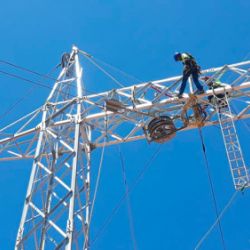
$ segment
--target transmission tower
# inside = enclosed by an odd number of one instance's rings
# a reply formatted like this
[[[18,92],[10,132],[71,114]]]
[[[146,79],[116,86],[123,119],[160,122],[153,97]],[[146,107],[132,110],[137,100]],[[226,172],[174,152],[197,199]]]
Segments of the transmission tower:
[[[211,76],[210,80],[219,79],[224,82],[224,86],[213,90],[207,90],[203,95],[193,96],[193,82],[189,82],[189,94],[185,93],[182,99],[175,97],[181,82],[181,76],[172,77],[156,81],[142,83],[128,87],[121,88],[96,94],[87,95],[84,89],[82,79],[83,72],[80,62],[80,55],[92,60],[91,56],[73,46],[72,52],[65,56],[60,73],[49,96],[43,106],[5,127],[0,130],[1,161],[28,159],[33,159],[33,163],[22,215],[15,245],[15,250],[37,249],[41,250],[52,249],[90,249],[90,238],[89,234],[92,210],[91,181],[91,152],[95,149],[106,146],[144,139],[150,142],[163,143],[173,138],[177,132],[205,126],[220,125],[234,185],[237,190],[249,187],[249,171],[245,163],[234,121],[241,119],[246,119],[250,117],[250,76],[249,69],[250,61],[210,69],[202,71],[202,75]],[[241,105],[238,110],[233,112],[231,108],[234,100],[241,100]],[[219,93],[224,96],[219,98]]]

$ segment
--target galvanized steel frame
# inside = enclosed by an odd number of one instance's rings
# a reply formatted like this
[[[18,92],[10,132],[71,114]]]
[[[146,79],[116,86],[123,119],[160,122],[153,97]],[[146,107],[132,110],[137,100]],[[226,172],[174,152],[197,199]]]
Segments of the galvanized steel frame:
[[[89,224],[91,204],[90,189],[91,151],[95,148],[137,140],[146,139],[145,130],[149,121],[160,115],[168,115],[178,124],[182,123],[181,118],[182,108],[190,97],[186,92],[183,98],[179,99],[175,96],[181,83],[181,76],[172,77],[160,80],[147,82],[131,86],[96,94],[86,95],[82,86],[82,71],[79,60],[80,51],[74,46],[71,55],[75,60],[73,64],[62,70],[48,98],[43,106],[0,130],[0,161],[27,159],[34,159],[32,170],[17,238],[15,249],[31,249],[29,243],[35,249],[46,249],[49,245],[55,249],[64,248],[68,250],[77,249],[82,245],[87,250],[89,246]],[[207,116],[203,126],[219,124],[215,107],[206,98],[211,95],[228,92],[229,102],[235,100],[241,100],[242,104],[237,112],[231,114],[233,120],[246,119],[250,117],[250,75],[249,71],[250,61],[234,64],[202,71],[202,75],[209,75],[213,78],[224,80],[225,86],[214,90],[207,90],[204,94],[197,96],[197,102],[206,108]],[[107,109],[106,102],[111,99],[117,100],[121,105],[120,110],[113,112]],[[184,130],[197,128],[191,122]],[[226,78],[228,72],[232,74],[230,80]],[[189,90],[193,91],[192,82],[190,82]]]

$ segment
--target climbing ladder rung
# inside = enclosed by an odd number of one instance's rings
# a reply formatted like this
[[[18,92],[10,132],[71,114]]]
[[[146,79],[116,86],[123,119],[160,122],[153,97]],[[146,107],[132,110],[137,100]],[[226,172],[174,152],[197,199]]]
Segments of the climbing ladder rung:
[[[245,166],[243,167],[233,168],[233,171],[237,171],[243,169],[241,170],[245,170]]]
[[[230,153],[237,153],[235,154],[240,153],[240,151],[236,149],[237,150],[228,150],[228,153],[232,154]]]
[[[232,126],[224,127],[222,126],[224,130],[226,129],[230,129],[234,127]]]
[[[247,176],[242,176],[238,177],[235,177],[235,180],[238,180],[236,181],[248,178]],[[246,186],[249,187],[249,184]]]
[[[235,179],[241,179],[239,178],[249,177],[249,174],[248,176],[245,172],[244,174],[240,174],[237,176],[235,176]]]
[[[238,144],[238,142],[235,142],[231,141],[229,142],[225,142],[226,144],[230,145],[239,146],[235,144]]]
[[[235,134],[229,133],[230,134],[226,134],[225,137],[230,137],[235,136]]]
[[[233,161],[239,161],[243,159],[241,158],[237,158],[235,159],[230,159],[231,163]]]

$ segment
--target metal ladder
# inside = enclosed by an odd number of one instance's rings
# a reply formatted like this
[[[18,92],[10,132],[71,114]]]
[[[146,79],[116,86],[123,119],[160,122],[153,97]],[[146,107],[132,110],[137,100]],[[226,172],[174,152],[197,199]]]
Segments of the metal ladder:
[[[246,166],[238,137],[231,110],[226,92],[225,97],[219,98],[214,94],[213,99],[214,97],[214,102],[218,117],[223,138],[224,143],[231,172],[234,184],[236,190],[240,190],[250,186],[249,179],[249,172]]]

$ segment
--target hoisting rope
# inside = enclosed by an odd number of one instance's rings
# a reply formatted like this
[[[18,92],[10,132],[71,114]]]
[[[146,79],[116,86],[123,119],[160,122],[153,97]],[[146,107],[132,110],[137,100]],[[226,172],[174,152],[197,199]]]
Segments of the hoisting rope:
[[[5,64],[20,70],[25,71],[32,74],[36,75],[43,78],[48,79],[55,81],[58,79],[55,78],[50,76],[53,70],[58,68],[58,65],[54,67],[53,68],[50,72],[46,74],[42,74],[38,72],[27,68],[13,63],[9,62],[5,60],[0,59],[0,63]]]
[[[132,211],[130,199],[129,193],[126,197],[126,201],[128,212],[129,224],[131,236],[132,241],[133,245],[133,249],[135,250],[139,249],[137,247],[137,243],[135,235],[134,222],[132,214]],[[129,189],[128,182],[127,184],[127,179],[125,170],[125,166],[124,157],[122,153],[120,145],[118,145],[118,149],[121,163],[122,172],[125,189],[125,192],[128,193]]]
[[[214,205],[214,207],[216,215],[217,220],[216,218],[217,223],[216,224],[218,223],[220,235],[221,237],[222,248],[225,250],[226,250],[226,247],[224,237],[220,220],[217,203],[215,193],[214,188],[210,171],[209,167],[208,160],[206,152],[206,149],[202,132],[201,128],[200,127],[198,128],[201,141],[203,153],[204,158],[205,162],[206,169],[209,181],[211,191]]]
[[[127,78],[139,83],[140,83],[144,82],[133,75],[129,74],[126,72],[112,65],[107,63],[108,62],[105,62],[98,58],[92,56],[93,59],[94,57],[95,61],[96,61],[103,64],[104,65],[108,67],[112,70],[115,71],[120,74],[126,77]]]
[[[101,172],[102,168],[104,155],[106,143],[106,139],[105,138],[104,144],[102,148],[101,156],[98,170],[98,174],[97,176],[95,188],[93,197],[91,210],[90,212],[90,216],[89,223],[90,225],[91,221],[93,213],[95,202],[96,198],[99,185],[100,181]]]
[[[98,171],[95,187],[94,192],[92,203],[91,210],[90,209],[89,224],[87,230],[89,230],[93,214],[94,208],[95,203],[98,189],[100,181],[101,171],[102,170],[104,154],[105,150],[106,143],[106,139],[105,137],[104,145],[103,145],[101,154],[99,166]],[[87,239],[85,236],[84,245],[84,249],[87,249],[85,248],[90,246],[86,246],[87,244]],[[89,232],[84,232],[88,235]]]
[[[114,71],[115,71],[121,75],[122,75],[130,79],[139,83],[143,83],[143,81],[132,75],[125,72],[120,69],[101,60],[81,50],[79,50],[80,53],[95,66],[100,70],[106,75],[110,78],[118,85],[121,87],[126,87],[112,75],[99,64],[102,64],[108,67]],[[170,86],[166,88],[168,89],[169,90],[176,86],[182,79],[182,77],[181,77]],[[158,86],[151,84],[151,86],[150,87],[155,90],[159,93],[160,93],[164,90],[161,90]],[[166,92],[165,91],[164,95],[169,97],[173,97],[173,95]]]
[[[92,57],[84,55],[87,60],[88,60],[96,67],[101,71],[108,77],[115,82],[118,86],[123,87],[125,87],[122,83],[113,76],[102,67],[92,59]]]
[[[233,194],[224,208],[219,215],[215,221],[208,230],[202,237],[197,244],[195,248],[195,250],[198,250],[202,244],[209,235],[213,230],[218,223],[219,223],[221,219],[232,204],[236,198],[238,193],[240,192],[236,190]]]
[[[95,56],[91,55],[88,53],[84,51],[79,49],[79,51],[85,58],[89,59],[89,58],[93,60],[96,64],[98,62],[100,67],[100,64],[102,64],[114,71],[115,71],[121,75],[122,75],[127,78],[139,83],[142,83],[143,81],[137,77],[126,72],[100,59]]]
[[[0,74],[6,75],[12,78],[14,78],[18,79],[22,81],[28,82],[39,87],[42,87],[51,90],[54,88],[50,86],[46,83],[39,80],[32,80],[13,73],[5,72],[7,71],[0,70]],[[0,59],[1,64],[2,63],[5,62],[6,65],[9,65],[20,70],[28,72],[39,76],[45,79],[46,78],[48,78],[55,81],[59,81],[55,78],[50,76],[56,69],[57,71],[58,66],[53,67],[51,71],[50,72],[46,74],[42,74],[36,71],[31,70],[23,67]],[[96,92],[89,90],[85,88],[84,91],[90,94],[97,94]],[[66,92],[60,91],[57,92],[64,93]],[[73,97],[75,96],[71,95],[69,96]]]
[[[18,78],[21,80],[24,80],[29,82],[33,84],[35,86],[33,86],[21,97],[11,105],[9,106],[5,112],[0,115],[0,119],[2,122],[3,118],[4,118],[14,110],[14,108],[22,102],[34,92],[37,88],[39,85],[41,88],[41,84],[43,84],[42,87],[50,87],[44,83],[40,82],[35,82],[31,80],[24,78],[18,76],[13,74],[10,74],[4,71],[1,71],[0,73],[13,77]],[[37,72],[15,64],[8,62],[4,60],[0,60],[0,63],[3,63],[9,65],[13,67],[39,76],[45,78],[56,80],[50,76],[57,68],[57,66],[52,68],[47,74],[42,74]]]
[[[106,218],[104,222],[96,234],[93,238],[92,242],[91,242],[90,246],[93,246],[97,240],[105,230],[112,220],[114,216],[118,211],[126,198],[135,188],[145,173],[149,168],[160,152],[162,145],[159,145],[156,150],[151,157],[146,163],[137,176],[134,182],[130,185],[128,189],[122,196],[116,205],[112,210],[110,214]]]

